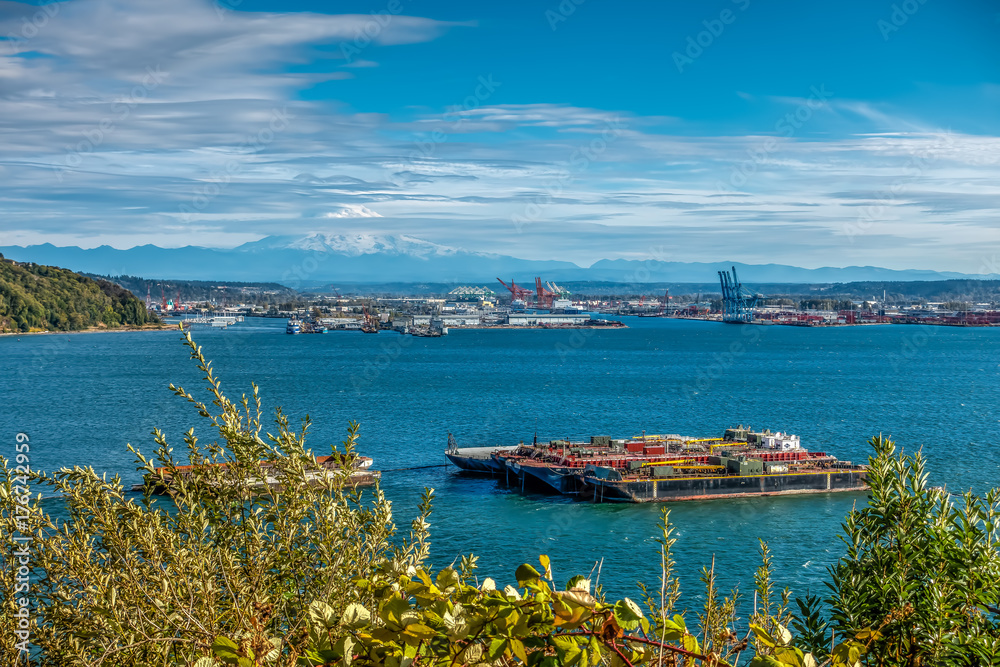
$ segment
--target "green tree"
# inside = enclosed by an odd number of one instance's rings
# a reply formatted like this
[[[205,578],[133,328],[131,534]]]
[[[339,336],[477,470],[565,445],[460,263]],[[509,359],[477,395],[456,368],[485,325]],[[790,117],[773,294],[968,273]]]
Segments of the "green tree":
[[[1000,526],[1000,493],[996,489],[979,498],[969,492],[955,497],[942,488],[929,486],[925,460],[922,454],[897,454],[894,442],[879,436],[868,441],[875,453],[869,460],[870,502],[848,514],[842,530],[847,553],[831,570],[830,594],[827,603],[832,612],[829,622],[822,620],[818,598],[800,601],[803,621],[797,628],[806,640],[803,645],[823,656],[831,631],[837,636],[861,636],[869,648],[868,665],[1000,665],[1000,553],[997,548]]]

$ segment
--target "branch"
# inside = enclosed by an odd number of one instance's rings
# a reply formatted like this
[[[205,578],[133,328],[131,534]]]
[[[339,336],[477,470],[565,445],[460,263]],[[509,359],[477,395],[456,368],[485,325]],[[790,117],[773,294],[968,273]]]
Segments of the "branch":
[[[653,646],[683,655],[687,657],[703,660],[709,660],[707,656],[668,644],[632,635],[624,635],[622,641],[632,641]],[[589,636],[596,637],[603,640],[600,634],[594,631],[574,632],[556,633],[551,636],[567,636],[571,637],[580,636]]]
[[[619,649],[614,640],[611,640],[608,644],[615,652],[624,663],[630,667],[634,667],[631,662]]]

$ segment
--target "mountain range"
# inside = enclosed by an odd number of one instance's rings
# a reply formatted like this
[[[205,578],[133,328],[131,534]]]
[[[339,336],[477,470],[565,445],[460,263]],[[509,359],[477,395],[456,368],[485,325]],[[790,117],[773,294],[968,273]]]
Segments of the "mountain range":
[[[120,250],[107,245],[93,248],[59,247],[49,244],[26,246],[0,246],[0,253],[9,259],[66,267],[75,271],[109,275],[136,275],[152,279],[272,281],[297,289],[332,283],[413,282],[469,283],[511,278],[528,287],[536,275],[552,281],[600,280],[627,283],[673,282],[704,283],[716,281],[718,271],[735,266],[745,283],[833,283],[859,281],[906,281],[966,278],[998,278],[996,274],[982,275],[924,270],[895,270],[869,266],[827,267],[810,269],[778,264],[755,265],[736,262],[673,262],[653,260],[600,260],[586,268],[567,261],[528,260],[504,255],[468,251],[405,235],[312,233],[304,236],[271,236],[230,249],[198,247],[163,248],[150,244]]]

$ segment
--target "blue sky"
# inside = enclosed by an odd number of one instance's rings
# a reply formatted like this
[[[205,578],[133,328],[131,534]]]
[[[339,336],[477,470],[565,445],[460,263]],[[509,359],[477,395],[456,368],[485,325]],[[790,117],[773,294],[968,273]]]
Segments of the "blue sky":
[[[869,264],[891,267],[995,272],[1000,246],[1000,3],[968,0],[854,1],[829,4],[755,0],[651,3],[592,0],[480,3],[415,0],[274,3],[261,0],[72,0],[45,6],[0,1],[0,244],[232,246],[276,234],[402,234],[457,248],[589,263],[601,258],[768,261],[806,266]]]

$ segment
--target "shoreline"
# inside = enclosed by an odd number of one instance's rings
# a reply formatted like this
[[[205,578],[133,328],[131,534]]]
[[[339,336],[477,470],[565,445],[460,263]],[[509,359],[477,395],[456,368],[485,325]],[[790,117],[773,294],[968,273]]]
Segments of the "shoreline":
[[[628,325],[623,324],[621,325],[563,325],[541,326],[517,325],[462,325],[448,326],[449,331],[454,330],[487,330],[492,329],[515,330],[561,330],[584,329],[629,329]]]
[[[120,333],[150,331],[165,331],[177,328],[164,324],[139,327],[104,328],[96,327],[78,330],[62,331],[40,331],[18,332],[0,332],[0,337],[48,335],[84,334],[99,333]]]

